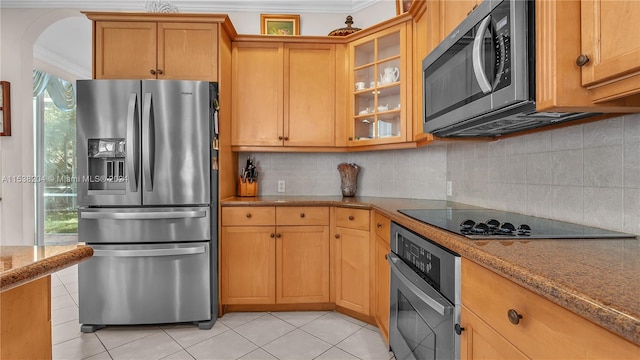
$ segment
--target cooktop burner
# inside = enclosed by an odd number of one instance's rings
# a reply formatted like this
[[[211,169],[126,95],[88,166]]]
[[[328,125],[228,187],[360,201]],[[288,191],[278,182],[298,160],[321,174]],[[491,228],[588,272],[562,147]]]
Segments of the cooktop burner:
[[[585,238],[635,238],[635,235],[560,221],[489,209],[410,209],[406,210],[397,210],[401,213],[421,222],[431,225],[474,239],[522,239],[547,238],[559,239],[564,238],[570,239]]]

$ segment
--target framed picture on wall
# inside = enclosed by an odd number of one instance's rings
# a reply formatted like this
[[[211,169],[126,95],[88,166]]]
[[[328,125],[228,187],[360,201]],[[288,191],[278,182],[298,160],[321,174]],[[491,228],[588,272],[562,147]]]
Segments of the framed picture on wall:
[[[261,34],[270,35],[282,35],[286,36],[291,35],[300,35],[300,15],[280,14],[261,14]]]
[[[11,121],[10,94],[10,83],[6,81],[0,81],[0,136],[7,136],[11,135]]]
[[[413,2],[413,0],[396,0],[396,5],[397,15],[403,14],[409,10]]]

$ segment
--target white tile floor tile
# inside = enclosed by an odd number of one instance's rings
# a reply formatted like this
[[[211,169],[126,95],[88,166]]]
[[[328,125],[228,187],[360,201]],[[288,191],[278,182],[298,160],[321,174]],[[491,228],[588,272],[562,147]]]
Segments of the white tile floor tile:
[[[328,311],[288,312],[259,312],[229,313],[217,321],[211,330],[199,330],[194,324],[170,324],[155,326],[110,326],[99,330],[92,334],[81,334],[78,314],[77,272],[75,268],[52,276],[55,292],[52,296],[53,344],[53,360],[73,360],[84,359],[95,360],[118,359],[190,360],[217,359],[225,360],[248,359],[258,360],[289,359],[302,360],[306,359],[329,360],[390,360],[393,356],[376,327],[339,313]]]

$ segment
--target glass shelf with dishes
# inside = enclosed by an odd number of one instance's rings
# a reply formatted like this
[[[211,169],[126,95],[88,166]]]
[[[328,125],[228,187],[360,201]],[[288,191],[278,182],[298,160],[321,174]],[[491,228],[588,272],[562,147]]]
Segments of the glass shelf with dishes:
[[[399,142],[404,141],[404,115],[401,108],[403,101],[402,70],[404,61],[401,51],[401,35],[403,28],[399,26],[364,38],[352,45],[352,70],[354,85],[352,100],[353,118],[353,127],[349,139],[351,145],[364,145],[372,142],[376,143]]]

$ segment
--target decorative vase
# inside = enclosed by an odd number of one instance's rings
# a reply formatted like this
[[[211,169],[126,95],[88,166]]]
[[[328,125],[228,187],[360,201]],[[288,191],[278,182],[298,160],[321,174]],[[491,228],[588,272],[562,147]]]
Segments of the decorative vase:
[[[352,197],[355,195],[357,187],[357,177],[360,170],[359,166],[355,164],[346,163],[342,163],[337,166],[341,179],[341,189],[343,197]]]

